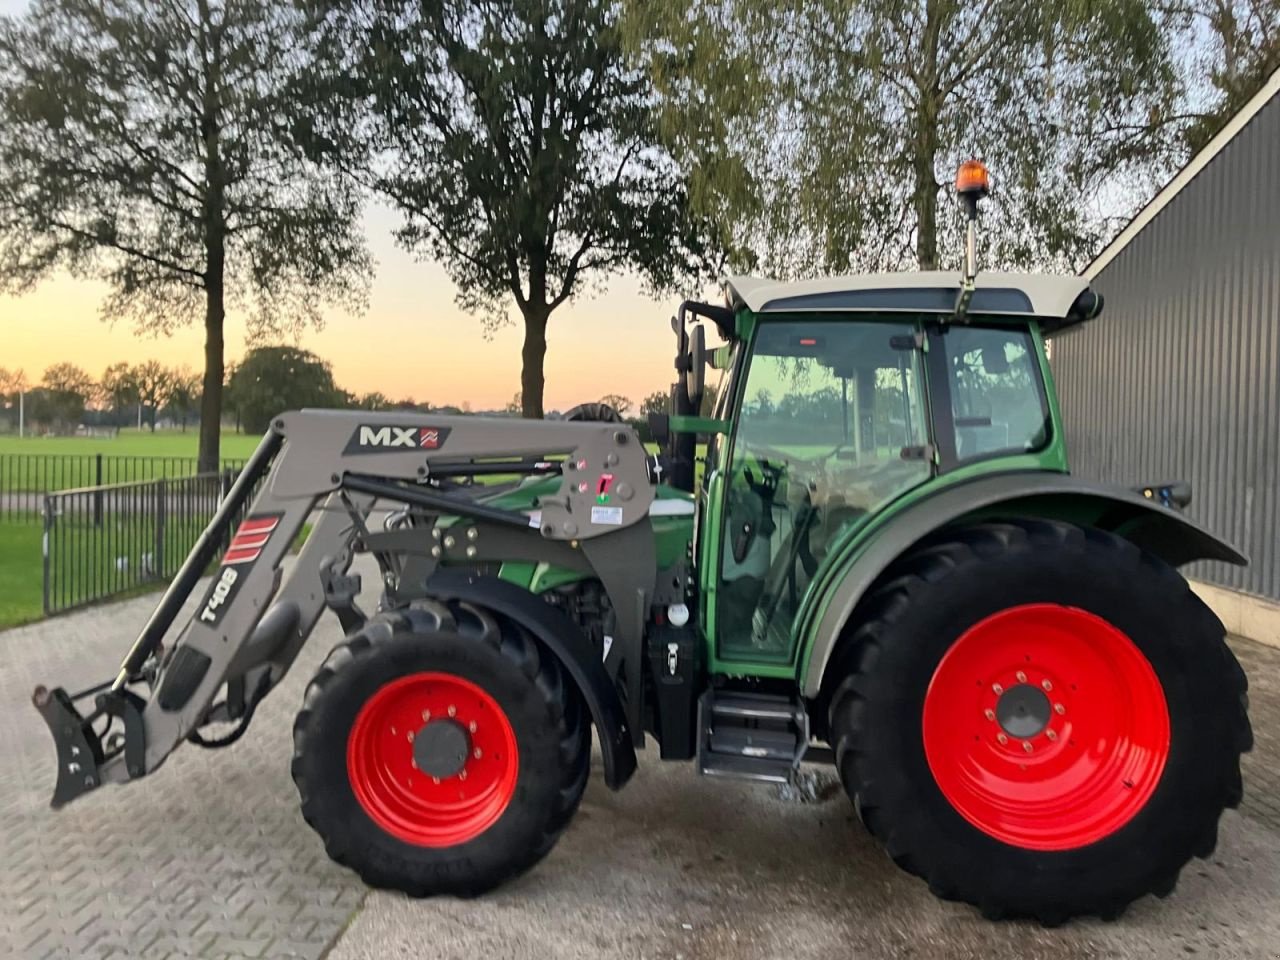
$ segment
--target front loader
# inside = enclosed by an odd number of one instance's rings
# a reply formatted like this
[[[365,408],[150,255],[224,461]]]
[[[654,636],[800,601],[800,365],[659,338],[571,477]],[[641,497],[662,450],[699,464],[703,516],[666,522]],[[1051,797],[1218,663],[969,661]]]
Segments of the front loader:
[[[732,277],[723,304],[685,302],[674,319],[678,347],[671,413],[650,423],[666,449],[653,455],[613,412],[592,404],[562,422],[305,410],[277,417],[112,680],[76,694],[37,688],[34,699],[58,746],[54,805],[152,773],[182,741],[226,747],[242,733],[328,609],[346,632],[308,686],[295,726],[292,768],[305,816],[332,856],[372,883],[417,894],[482,892],[537,863],[572,819],[588,779],[593,726],[608,788],[622,788],[649,736],[664,760],[691,762],[698,773],[785,784],[807,763],[833,763],[867,829],[939,896],[975,904],[989,917],[1026,916],[1053,923],[1081,913],[1114,916],[1138,896],[1171,892],[1183,864],[1213,851],[1220,811],[1241,801],[1240,754],[1252,746],[1243,675],[1215,618],[1175,569],[1196,559],[1243,563],[1244,557],[1180,513],[1190,494],[1177,483],[1117,489],[1072,477],[1044,342],[1095,320],[1102,301],[1080,278],[976,273],[976,218],[986,170],[967,164],[958,180],[970,226],[964,271],[846,277],[787,284]],[[361,611],[354,555],[376,558],[383,588],[376,611]],[[700,416],[708,365],[723,375],[713,415]],[[188,623],[176,624],[183,604],[215,562],[212,578]],[[283,558],[308,519],[311,534],[286,574]],[[725,344],[708,352],[708,326]]]

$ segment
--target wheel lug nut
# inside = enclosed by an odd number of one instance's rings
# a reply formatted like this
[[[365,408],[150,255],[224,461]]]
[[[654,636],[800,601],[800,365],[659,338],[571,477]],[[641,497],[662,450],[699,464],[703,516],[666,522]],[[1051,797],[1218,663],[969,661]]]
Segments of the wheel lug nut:
[[[430,710],[422,710],[422,720],[425,722],[429,721],[431,716]]]
[[[1003,693],[1003,686],[997,683],[992,685],[992,689],[995,694],[999,695]]]
[[[1022,671],[1018,671],[1016,674],[1016,678],[1019,683],[1025,683],[1027,680],[1027,675]]]
[[[1061,703],[1056,703],[1054,707],[1055,712],[1061,715],[1066,713],[1065,706]]]
[[[1045,691],[1051,691],[1053,688],[1051,681],[1047,679],[1042,681],[1042,686]]]
[[[449,705],[447,712],[450,717],[456,716],[456,707],[453,705]]]
[[[470,721],[468,728],[471,733],[475,733],[477,730],[477,723],[474,721]]]
[[[416,770],[417,769],[416,759],[412,758],[411,759],[411,764],[412,768]]]
[[[473,755],[475,759],[480,759],[482,756],[482,752],[480,748],[475,748]]]
[[[1033,749],[1033,745],[1030,741],[1024,740],[1023,745],[1024,752],[1030,753]]]
[[[407,738],[408,742],[412,743],[415,738],[414,732],[410,730],[407,734]]]
[[[434,784],[438,785],[440,782],[440,778],[437,776],[433,776],[432,779],[433,784]]]
[[[994,720],[996,715],[993,709],[985,709],[984,714],[987,720]]]
[[[1046,731],[1046,736],[1048,740],[1052,741],[1056,741],[1057,737],[1056,731],[1050,729]]]
[[[1004,733],[1000,733],[997,737],[997,741],[1001,744],[1007,744],[1008,738]]]
[[[464,769],[458,773],[459,780],[465,780],[467,777],[467,771]]]

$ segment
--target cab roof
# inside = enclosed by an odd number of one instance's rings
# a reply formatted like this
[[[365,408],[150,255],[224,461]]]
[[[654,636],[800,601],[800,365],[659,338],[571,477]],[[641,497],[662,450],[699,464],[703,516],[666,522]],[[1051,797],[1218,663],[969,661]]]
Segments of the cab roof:
[[[960,273],[950,271],[923,271],[842,276],[783,283],[768,279],[745,276],[730,277],[724,282],[732,309],[749,309],[752,313],[870,310],[922,312],[949,312],[954,309],[961,286]],[[970,313],[1036,317],[1051,321],[1047,326],[1060,328],[1088,318],[1079,316],[1081,295],[1088,290],[1088,280],[1079,277],[990,271],[977,274]]]

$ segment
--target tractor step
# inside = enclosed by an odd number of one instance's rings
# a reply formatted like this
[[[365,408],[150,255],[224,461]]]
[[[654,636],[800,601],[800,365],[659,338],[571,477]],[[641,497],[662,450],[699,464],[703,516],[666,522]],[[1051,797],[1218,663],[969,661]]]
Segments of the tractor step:
[[[759,781],[785,783],[791,780],[809,744],[809,727],[807,713],[802,702],[791,697],[711,689],[703,694],[698,703],[698,769],[701,774]]]

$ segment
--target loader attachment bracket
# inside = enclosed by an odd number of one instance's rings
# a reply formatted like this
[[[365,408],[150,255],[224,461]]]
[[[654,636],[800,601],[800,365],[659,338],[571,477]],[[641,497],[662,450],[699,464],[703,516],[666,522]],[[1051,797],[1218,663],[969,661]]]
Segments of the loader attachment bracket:
[[[56,688],[51,691],[41,685],[34,690],[33,703],[49,728],[55,743],[58,765],[57,779],[51,805],[57,808],[96,788],[101,782],[100,767],[103,761],[103,751],[97,734],[88,720],[81,716],[64,689]]]

